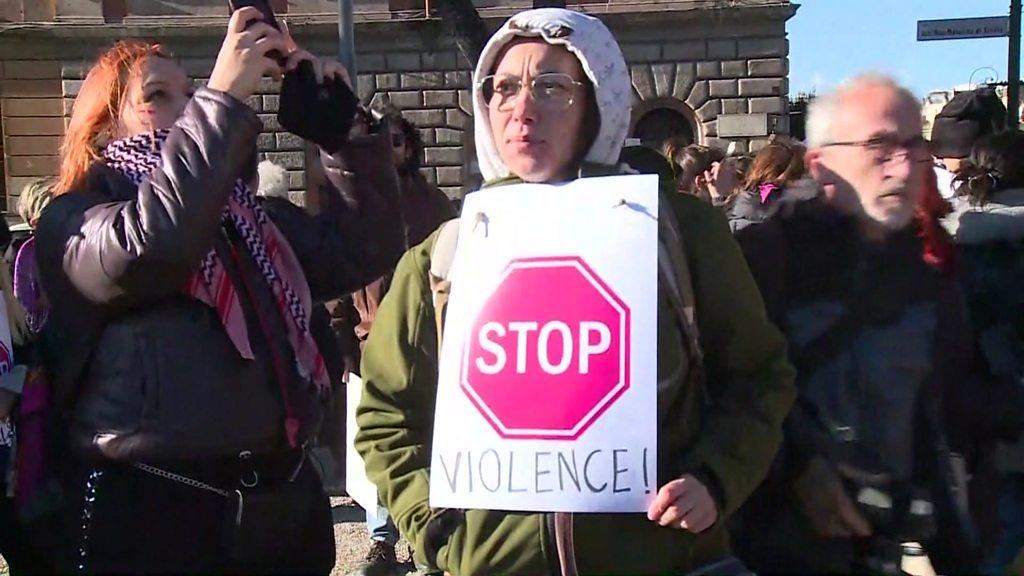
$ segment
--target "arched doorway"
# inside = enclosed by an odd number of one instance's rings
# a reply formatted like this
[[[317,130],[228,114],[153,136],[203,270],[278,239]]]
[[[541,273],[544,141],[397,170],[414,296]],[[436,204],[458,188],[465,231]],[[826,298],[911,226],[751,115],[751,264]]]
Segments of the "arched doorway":
[[[666,139],[680,137],[688,143],[695,143],[700,141],[699,125],[692,110],[679,100],[672,98],[658,98],[637,103],[634,107],[631,136],[640,140],[641,144],[658,150]]]
[[[691,125],[682,114],[667,108],[659,108],[649,112],[639,119],[633,131],[634,137],[640,139],[642,145],[657,149],[659,149],[664,141],[674,137],[681,137],[689,144],[693,143],[696,139]]]

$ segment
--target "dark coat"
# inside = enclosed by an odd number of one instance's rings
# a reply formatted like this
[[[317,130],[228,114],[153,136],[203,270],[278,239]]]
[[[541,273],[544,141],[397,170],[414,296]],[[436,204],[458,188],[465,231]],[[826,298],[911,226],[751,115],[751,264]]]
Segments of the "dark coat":
[[[956,404],[964,408],[958,420],[963,433],[958,441],[987,448],[999,440],[998,463],[1002,471],[1024,473],[1024,439],[1020,436],[1024,425],[1024,293],[1020,288],[1024,278],[1024,189],[998,191],[985,206],[970,206],[964,198],[957,199],[956,209],[944,222],[963,254],[963,284],[971,320],[976,336],[984,378],[968,392],[957,398]]]
[[[820,459],[878,482],[878,488],[892,495],[898,508],[900,496],[926,498],[935,504],[941,538],[952,539],[963,526],[962,513],[953,503],[953,484],[941,416],[941,399],[948,390],[964,385],[970,373],[972,349],[961,294],[955,280],[924,263],[923,246],[913,225],[875,244],[862,240],[856,220],[835,211],[821,198],[802,189],[777,199],[772,215],[764,222],[746,227],[736,234],[765,299],[771,319],[786,333],[792,361],[797,370],[798,399],[786,423],[785,441],[773,473],[743,515],[743,529],[737,540],[746,547],[754,570],[830,572],[856,569],[857,547],[852,540],[819,538],[793,500],[794,483],[812,459]],[[868,519],[877,534],[894,539],[893,527]],[[847,479],[848,493],[854,501],[863,485]],[[957,547],[959,560],[968,557],[969,543],[961,539]]]
[[[94,164],[83,187],[60,196],[45,211],[37,229],[40,275],[53,306],[47,329],[55,332],[60,355],[51,359],[58,408],[66,410],[72,447],[95,453],[97,433],[117,435],[101,452],[106,458],[151,461],[234,456],[245,449],[257,454],[284,448],[286,402],[302,423],[298,441],[308,438],[319,421],[320,403],[313,386],[300,376],[275,299],[253,259],[232,228],[222,226],[221,215],[234,181],[252,171],[260,123],[249,107],[225,93],[200,88],[172,130],[163,150],[163,165],[138,187],[103,163]],[[314,300],[322,300],[360,287],[394,265],[403,248],[397,184],[385,138],[351,142],[336,158],[324,158],[327,175],[339,188],[346,179],[357,181],[358,195],[328,194],[323,212],[315,217],[287,203],[265,205],[268,214],[286,238],[301,263]],[[256,360],[246,361],[236,352],[215,310],[182,292],[210,247],[218,252],[239,294]],[[345,155],[356,172],[340,169]]]
[[[401,208],[406,228],[405,233],[407,247],[411,248],[420,244],[444,222],[457,216],[454,207],[446,195],[436,187],[429,184],[417,171],[413,174],[401,177],[402,196],[401,200],[402,204]],[[360,350],[364,346],[381,302],[390,287],[393,271],[388,273],[352,294],[352,303],[358,317],[354,332],[360,343]]]

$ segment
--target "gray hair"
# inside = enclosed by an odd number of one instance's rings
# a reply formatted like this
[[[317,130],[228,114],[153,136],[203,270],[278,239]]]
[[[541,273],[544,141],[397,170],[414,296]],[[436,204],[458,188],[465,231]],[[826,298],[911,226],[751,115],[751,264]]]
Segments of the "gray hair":
[[[890,76],[878,73],[863,73],[845,81],[830,93],[813,99],[809,105],[806,129],[806,136],[808,148],[819,148],[833,141],[835,137],[832,133],[832,125],[840,109],[849,93],[856,89],[867,86],[882,87],[891,89],[900,97],[920,107],[919,101],[916,96]]]
[[[259,181],[257,195],[263,197],[276,197],[285,199],[289,199],[289,180],[287,172],[284,168],[268,160],[264,160],[258,164],[257,169]]]

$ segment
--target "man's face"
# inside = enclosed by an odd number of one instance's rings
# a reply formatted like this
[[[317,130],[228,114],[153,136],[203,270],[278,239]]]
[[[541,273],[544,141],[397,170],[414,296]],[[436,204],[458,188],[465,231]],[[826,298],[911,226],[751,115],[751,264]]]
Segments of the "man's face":
[[[807,159],[811,173],[823,188],[828,201],[844,212],[858,216],[868,224],[886,230],[900,230],[910,224],[924,188],[924,170],[930,169],[930,159],[921,135],[922,125],[918,106],[888,86],[863,85],[852,88],[840,98],[832,125],[831,144],[809,151]]]

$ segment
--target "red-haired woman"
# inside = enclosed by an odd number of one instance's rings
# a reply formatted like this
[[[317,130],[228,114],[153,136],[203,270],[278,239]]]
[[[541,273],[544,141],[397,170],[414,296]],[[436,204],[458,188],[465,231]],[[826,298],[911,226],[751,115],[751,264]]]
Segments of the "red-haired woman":
[[[76,102],[63,148],[57,195],[39,222],[37,246],[40,273],[53,307],[48,325],[61,356],[53,361],[55,401],[67,424],[67,453],[63,468],[68,533],[61,539],[63,569],[87,573],[284,572],[329,573],[335,559],[329,503],[303,449],[318,423],[329,380],[321,356],[307,329],[311,302],[353,291],[393,267],[404,246],[387,135],[352,140],[324,162],[334,187],[324,192],[316,218],[291,205],[262,206],[247,185],[254,175],[259,120],[244,103],[265,75],[278,77],[310,59],[320,82],[342,82],[347,74],[339,64],[314,60],[248,8],[234,13],[207,87],[196,90],[182,69],[159,46],[135,41],[120,42],[103,55],[87,76]],[[282,63],[267,55],[273,50],[285,55]]]

